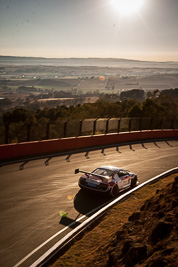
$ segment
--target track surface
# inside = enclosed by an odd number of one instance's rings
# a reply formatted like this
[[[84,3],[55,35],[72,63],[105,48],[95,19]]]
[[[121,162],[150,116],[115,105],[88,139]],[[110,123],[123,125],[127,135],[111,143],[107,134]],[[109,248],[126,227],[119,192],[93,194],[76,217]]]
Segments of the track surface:
[[[90,152],[87,157],[82,153],[71,155],[67,161],[65,156],[58,157],[50,159],[48,167],[44,165],[45,160],[37,160],[29,162],[25,165],[23,170],[19,169],[20,164],[13,164],[1,167],[0,172],[0,235],[1,239],[0,248],[0,266],[4,266],[8,267],[16,265],[27,255],[56,233],[62,231],[59,235],[35,253],[19,266],[29,266],[48,249],[73,228],[71,224],[84,215],[89,216],[91,211],[107,202],[109,198],[104,198],[96,196],[86,195],[82,193],[78,186],[78,181],[79,175],[74,175],[74,169],[79,168],[84,170],[91,171],[98,166],[107,165],[118,166],[137,173],[140,184],[141,183],[167,170],[178,166],[178,141],[169,141],[167,142],[154,142],[121,147],[117,152],[115,148],[105,149],[103,154],[100,150]],[[61,211],[67,212],[66,218],[59,216]]]

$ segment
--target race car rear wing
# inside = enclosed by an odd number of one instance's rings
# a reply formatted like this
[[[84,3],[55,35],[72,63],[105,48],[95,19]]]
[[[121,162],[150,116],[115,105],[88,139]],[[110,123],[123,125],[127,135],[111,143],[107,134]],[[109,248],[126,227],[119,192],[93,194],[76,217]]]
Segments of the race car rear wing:
[[[79,172],[83,173],[87,175],[87,174],[90,175],[95,176],[101,178],[102,181],[108,177],[104,176],[101,175],[97,174],[96,174],[89,172],[84,171],[79,169],[75,169],[75,174],[79,173]]]

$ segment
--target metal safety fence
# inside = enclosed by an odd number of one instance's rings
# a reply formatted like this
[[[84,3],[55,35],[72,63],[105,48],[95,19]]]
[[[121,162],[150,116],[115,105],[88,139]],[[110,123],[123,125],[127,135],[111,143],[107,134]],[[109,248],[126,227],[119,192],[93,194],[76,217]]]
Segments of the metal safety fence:
[[[125,132],[137,131],[150,130],[178,129],[178,119],[148,118],[144,118],[98,118],[79,120],[76,119],[74,120],[63,121],[59,119],[54,122],[50,122],[42,121],[35,123],[31,124],[27,124],[23,122],[13,123],[2,125],[0,125],[0,144],[17,143],[53,139],[82,136],[103,134]]]

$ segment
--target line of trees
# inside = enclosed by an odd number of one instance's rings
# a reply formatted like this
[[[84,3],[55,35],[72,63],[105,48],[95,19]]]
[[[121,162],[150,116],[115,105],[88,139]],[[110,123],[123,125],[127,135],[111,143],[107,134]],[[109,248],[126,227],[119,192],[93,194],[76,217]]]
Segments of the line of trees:
[[[81,120],[93,118],[155,118],[164,119],[172,121],[178,119],[178,100],[172,96],[168,95],[161,95],[153,99],[148,98],[142,103],[132,99],[128,99],[123,101],[114,101],[111,96],[103,95],[99,100],[94,103],[87,103],[82,105],[70,106],[69,107],[63,106],[59,106],[55,108],[45,108],[34,111],[18,108],[12,111],[8,111],[2,114],[0,118],[0,143],[3,144],[5,139],[5,134],[8,130],[9,134],[9,138],[8,142],[23,142],[29,139],[27,136],[27,128],[30,126],[33,130],[31,133],[31,140],[40,140],[45,139],[47,135],[46,131],[48,131],[47,125],[50,124],[50,138],[58,138],[64,126],[64,122],[70,120]]]
[[[42,119],[48,121],[56,121],[57,119],[66,120],[76,119],[99,118],[124,117],[151,117],[174,118],[174,119],[178,118],[178,100],[173,97],[169,95],[161,95],[155,99],[147,99],[142,103],[132,99],[121,101],[110,101],[110,98],[106,95],[102,97],[94,103],[86,103],[82,105],[70,106],[69,107],[63,106],[59,106],[55,108],[50,108],[38,109],[36,112],[34,111],[18,108],[13,111],[12,112],[8,111],[2,114],[0,120],[1,125],[4,124],[20,122],[29,123],[35,123]]]

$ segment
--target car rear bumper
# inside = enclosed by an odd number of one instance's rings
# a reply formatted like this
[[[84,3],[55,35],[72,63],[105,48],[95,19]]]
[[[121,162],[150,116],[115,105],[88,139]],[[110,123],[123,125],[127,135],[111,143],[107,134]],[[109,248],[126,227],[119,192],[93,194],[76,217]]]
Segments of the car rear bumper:
[[[86,190],[90,192],[97,193],[97,194],[100,193],[98,194],[108,195],[110,194],[111,188],[108,184],[107,188],[106,186],[102,186],[102,184],[100,184],[100,186],[95,187],[91,185],[85,184],[87,183],[83,184],[79,182],[79,187],[82,189]]]

